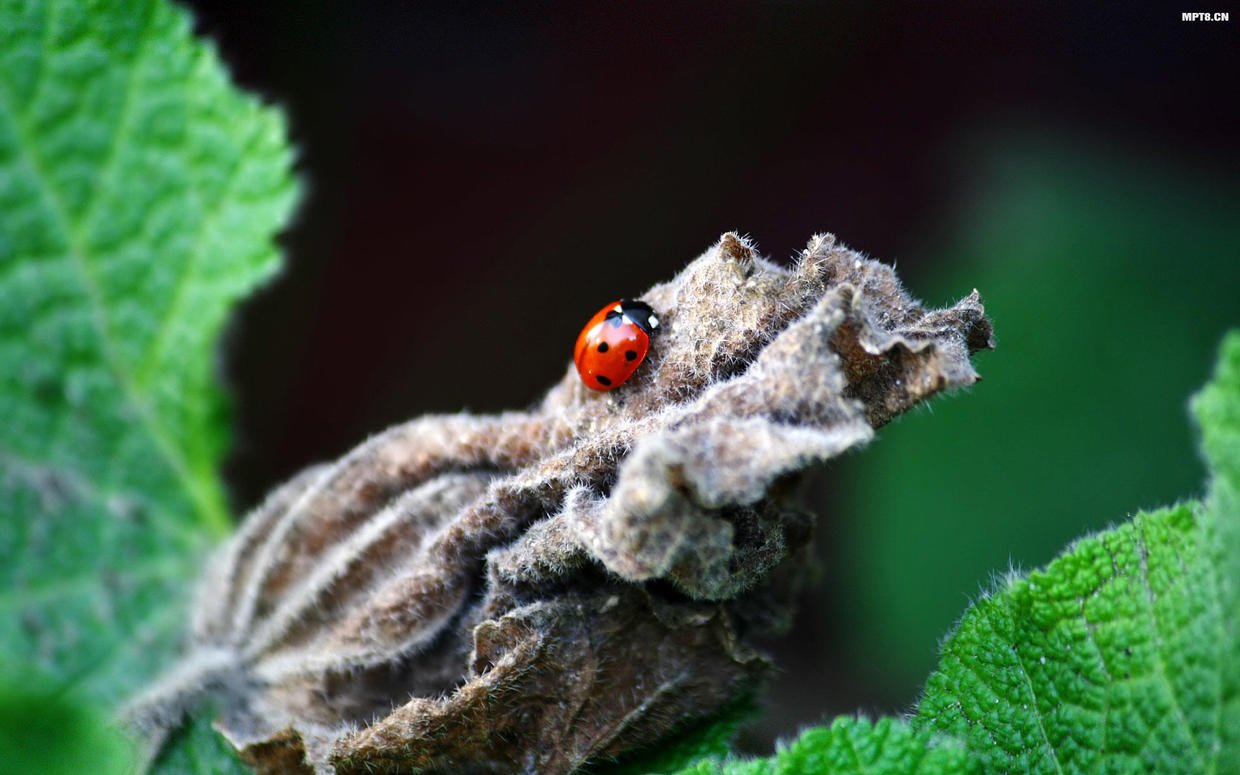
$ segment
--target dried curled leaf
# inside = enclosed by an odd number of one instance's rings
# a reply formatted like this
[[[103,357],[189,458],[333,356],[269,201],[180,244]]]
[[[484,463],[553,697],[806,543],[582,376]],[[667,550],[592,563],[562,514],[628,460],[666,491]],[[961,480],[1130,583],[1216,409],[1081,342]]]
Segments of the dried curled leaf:
[[[595,394],[570,369],[535,411],[487,417],[463,415],[423,417],[374,437],[337,462],[308,470],[271,495],[247,520],[209,569],[195,614],[190,652],[182,666],[133,705],[130,717],[138,727],[158,727],[173,720],[187,697],[207,689],[221,694],[224,710],[216,725],[261,772],[569,772],[588,760],[654,740],[683,719],[710,713],[761,677],[768,664],[744,642],[748,634],[784,626],[813,521],[788,498],[790,476],[870,439],[874,428],[938,391],[977,380],[968,355],[991,344],[991,329],[976,291],[948,310],[927,311],[906,295],[890,269],[819,235],[787,270],[763,259],[737,234],[728,234],[674,279],[642,295],[663,321],[646,363],[620,390]]]

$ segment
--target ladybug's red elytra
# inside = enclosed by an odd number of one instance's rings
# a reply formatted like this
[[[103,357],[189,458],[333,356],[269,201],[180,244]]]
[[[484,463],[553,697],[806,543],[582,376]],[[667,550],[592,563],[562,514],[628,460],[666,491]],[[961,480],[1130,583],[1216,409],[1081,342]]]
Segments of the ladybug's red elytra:
[[[624,299],[608,304],[592,317],[580,333],[574,351],[574,359],[578,372],[586,386],[596,391],[606,391],[616,388],[628,379],[643,361],[649,349],[650,337],[658,328],[659,322],[652,308],[644,302]]]

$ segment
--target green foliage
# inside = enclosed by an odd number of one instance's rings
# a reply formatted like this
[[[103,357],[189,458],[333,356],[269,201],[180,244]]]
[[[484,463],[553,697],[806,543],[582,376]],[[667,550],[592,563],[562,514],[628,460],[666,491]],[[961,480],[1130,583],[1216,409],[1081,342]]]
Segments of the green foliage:
[[[187,590],[210,543],[225,534],[230,522],[216,467],[225,442],[224,403],[215,380],[214,344],[231,304],[278,268],[272,235],[286,220],[296,197],[281,116],[233,90],[213,50],[192,38],[188,15],[161,0],[95,2],[6,0],[0,6],[0,399],[0,653],[9,673],[47,677],[23,693],[0,690],[8,720],[91,712],[82,703],[113,704],[138,688],[173,656],[183,624]]]
[[[134,755],[130,743],[96,708],[32,687],[31,675],[21,677],[7,675],[0,683],[0,773],[51,775],[122,775],[130,770]]]
[[[941,667],[930,678],[916,720],[919,724],[966,738],[986,770],[1048,773],[1092,771],[1182,773],[1220,773],[1220,743],[1224,718],[1234,712],[1238,697],[1223,693],[1228,655],[1238,645],[1225,640],[1226,613],[1235,607],[1223,594],[1224,581],[1210,555],[1214,535],[1209,526],[1212,516],[1193,503],[1137,516],[1128,524],[1079,541],[1045,570],[1007,583],[1002,591],[975,604],[943,648]]]
[[[152,770],[155,775],[250,775],[251,770],[239,761],[231,747],[212,726],[210,720],[216,716],[210,709],[203,709],[182,728],[177,731],[154,764]]]
[[[1240,490],[1240,400],[1236,400],[1240,393],[1240,331],[1231,331],[1224,341],[1214,380],[1195,397],[1192,406],[1202,431],[1202,443],[1208,458],[1212,463],[1216,474],[1215,487],[1228,486],[1232,491]]]
[[[829,726],[812,728],[805,731],[793,742],[784,746],[772,757],[760,759],[704,758],[679,771],[678,775],[853,775],[969,775],[980,772],[970,760],[964,746],[954,740],[915,730],[903,721],[887,718],[872,722],[863,718],[840,717]]]
[[[961,751],[942,742],[955,740],[967,747],[967,765],[980,772],[1068,773],[1078,772],[1210,774],[1240,772],[1240,487],[1240,330],[1225,339],[1215,379],[1194,401],[1207,455],[1216,474],[1206,503],[1186,503],[1137,516],[1128,523],[1077,541],[1046,567],[1025,577],[1015,576],[971,607],[942,649],[940,667],[931,675],[911,726],[924,747],[932,734],[942,735],[936,751]],[[681,772],[777,772],[791,750],[822,759],[800,761],[797,772],[850,772],[828,758],[834,740],[825,728],[810,729],[775,758],[738,763],[717,757],[704,759]],[[885,720],[851,738],[854,746],[874,745]]]
[[[1240,641],[1235,638],[1240,607],[1240,592],[1234,572],[1240,560],[1240,543],[1235,540],[1240,511],[1232,483],[1240,472],[1240,335],[1238,331],[1225,340],[1216,378],[1196,402],[1206,449],[1217,475],[1206,504],[1191,503],[1136,516],[1131,522],[1077,542],[1043,571],[1009,581],[999,593],[976,603],[944,646],[940,668],[931,677],[915,720],[919,725],[962,736],[988,771],[1085,772],[1231,773],[1240,769],[1240,690]]]
[[[1222,355],[1213,381],[1194,398],[1193,408],[1202,429],[1203,447],[1215,473],[1208,501],[1213,519],[1211,527],[1217,535],[1213,557],[1220,581],[1220,596],[1224,610],[1223,644],[1232,646],[1221,649],[1223,661],[1220,714],[1222,756],[1218,772],[1240,772],[1240,699],[1240,643],[1240,329],[1230,333],[1224,343]]]
[[[670,735],[649,746],[630,752],[616,762],[597,767],[599,775],[643,775],[647,773],[677,772],[697,762],[722,758],[730,754],[733,739],[742,724],[757,714],[759,709],[752,696],[743,696],[730,704],[713,717],[692,722],[683,726]],[[587,766],[584,772],[595,772],[596,768]]]
[[[1199,494],[1204,476],[1190,424],[1184,422],[1186,397],[1206,380],[1221,333],[1236,322],[1240,269],[1240,191],[1201,177],[1159,169],[1150,157],[1009,136],[988,146],[968,148],[968,167],[979,171],[978,189],[960,214],[960,224],[914,275],[901,271],[918,296],[938,305],[978,288],[996,325],[997,350],[975,357],[984,383],[910,414],[882,429],[877,444],[833,466],[844,502],[830,505],[839,518],[840,563],[853,566],[846,620],[823,625],[856,635],[855,662],[874,667],[865,680],[883,684],[899,704],[914,699],[906,693],[934,667],[936,640],[998,568],[1043,566],[1068,541],[1136,512]]]
[[[278,114],[233,91],[211,49],[192,39],[186,14],[162,2],[0,2],[0,391],[0,772],[122,773],[134,751],[106,722],[106,709],[154,674],[175,652],[186,592],[203,553],[230,523],[215,467],[226,440],[223,398],[214,381],[212,348],[230,306],[277,267],[272,238],[295,201],[289,154]],[[725,754],[735,720],[697,730],[644,766],[687,773],[1238,772],[1240,763],[1240,333],[1228,337],[1215,379],[1193,402],[1215,475],[1207,500],[1154,511],[1077,542],[1040,572],[1011,579],[972,606],[947,642],[915,715],[909,721],[844,718],[804,733],[768,759],[742,760]],[[857,460],[880,478],[899,470],[902,488],[864,488],[869,501],[855,513],[905,513],[918,524],[877,520],[942,565],[942,554],[925,551],[925,530],[948,537],[992,567],[996,558],[986,537],[952,520],[980,512],[1005,519],[1001,559],[1018,543],[1036,555],[1049,539],[1020,535],[1023,526],[1074,514],[1112,515],[1120,497],[1145,502],[1188,489],[1197,472],[1173,423],[1181,386],[1144,379],[1151,369],[1192,380],[1204,332],[1220,328],[1230,306],[1202,303],[1234,291],[1234,267],[1215,259],[1236,243],[1236,196],[1225,192],[1212,203],[1166,200],[1174,185],[1134,185],[1118,173],[1096,179],[1036,160],[1001,177],[1023,182],[993,198],[985,229],[958,253],[1006,256],[1002,264],[964,265],[1004,323],[1006,360],[991,359],[985,387],[959,408],[1008,441],[1003,456],[962,429],[949,402],[931,424],[951,435],[919,442],[908,421],[887,433],[902,437]],[[921,609],[938,629],[952,600],[940,587],[906,581],[935,577],[903,555],[878,568],[898,589],[867,586],[883,603],[867,607],[904,623],[870,628],[886,646],[922,637],[901,615]],[[201,718],[183,730],[155,766],[168,773],[244,772]],[[1183,254],[1198,257],[1190,279],[1167,294],[1165,272]],[[960,470],[964,483],[927,464],[934,459]],[[1099,287],[1121,300],[1097,312]],[[947,505],[942,520],[921,508],[936,499]],[[1028,506],[995,507],[998,492]],[[1118,437],[1126,455],[1098,443]],[[1050,406],[1046,415],[1011,410]]]

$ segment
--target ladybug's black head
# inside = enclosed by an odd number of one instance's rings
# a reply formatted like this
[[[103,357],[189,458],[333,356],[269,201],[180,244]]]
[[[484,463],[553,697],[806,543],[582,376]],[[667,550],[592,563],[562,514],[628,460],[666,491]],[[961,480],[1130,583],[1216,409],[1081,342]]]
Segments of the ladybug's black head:
[[[649,337],[659,326],[659,321],[653,309],[644,302],[635,300],[625,299],[619,302],[619,313],[643,330]]]

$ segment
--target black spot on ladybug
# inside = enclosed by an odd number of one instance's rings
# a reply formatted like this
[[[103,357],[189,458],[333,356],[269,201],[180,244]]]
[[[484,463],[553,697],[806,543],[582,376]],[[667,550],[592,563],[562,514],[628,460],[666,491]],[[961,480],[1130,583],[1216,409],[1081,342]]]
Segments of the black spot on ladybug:
[[[626,360],[631,361],[635,360],[637,357],[637,353],[632,350],[627,350],[625,353]],[[600,350],[602,349],[600,346]]]
[[[606,353],[609,349],[609,345],[605,342],[598,344],[598,352],[602,353]]]
[[[601,384],[605,386],[610,386],[612,383],[610,379],[604,376],[598,375],[600,376],[596,376],[596,380]]]

